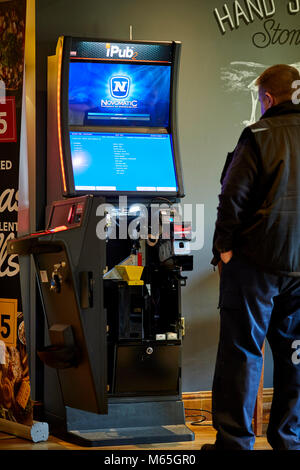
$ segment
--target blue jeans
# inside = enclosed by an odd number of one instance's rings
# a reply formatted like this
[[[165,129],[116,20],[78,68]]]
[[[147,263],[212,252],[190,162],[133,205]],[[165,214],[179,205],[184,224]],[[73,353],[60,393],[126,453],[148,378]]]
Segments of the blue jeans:
[[[261,350],[266,336],[271,347],[274,363],[274,373],[273,382],[274,392],[267,434],[268,441],[274,450],[300,450],[300,366],[295,359],[295,340],[300,340],[300,278],[295,278],[267,273],[234,255],[228,264],[223,264],[220,281],[220,335],[213,386],[213,424],[217,432],[216,447],[220,449],[252,450],[255,438],[252,428],[252,421],[261,374],[263,360]]]

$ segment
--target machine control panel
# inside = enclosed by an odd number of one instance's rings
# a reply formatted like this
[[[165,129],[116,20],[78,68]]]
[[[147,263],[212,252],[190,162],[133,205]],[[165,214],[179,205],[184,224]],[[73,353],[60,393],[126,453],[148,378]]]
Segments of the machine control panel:
[[[74,228],[80,226],[83,218],[85,206],[85,198],[83,197],[81,198],[76,198],[72,200],[68,200],[56,203],[52,206],[47,228],[48,230],[52,230],[58,227]]]

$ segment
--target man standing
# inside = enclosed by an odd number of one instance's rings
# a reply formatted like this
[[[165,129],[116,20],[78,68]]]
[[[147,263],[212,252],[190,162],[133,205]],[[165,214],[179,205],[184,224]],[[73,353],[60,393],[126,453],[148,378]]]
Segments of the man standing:
[[[220,284],[220,336],[213,387],[213,425],[217,431],[216,444],[202,446],[206,450],[220,450],[224,449],[249,450],[253,448],[255,437],[251,426],[262,367],[262,347],[266,336],[272,351],[274,362],[274,393],[267,434],[268,441],[273,449],[300,450],[300,366],[293,359],[300,335],[300,105],[293,102],[292,98],[300,79],[299,71],[287,65],[276,65],[267,69],[257,80],[263,117],[256,123],[246,128],[241,136],[223,181],[219,202],[214,241],[214,254],[219,253],[222,261]]]

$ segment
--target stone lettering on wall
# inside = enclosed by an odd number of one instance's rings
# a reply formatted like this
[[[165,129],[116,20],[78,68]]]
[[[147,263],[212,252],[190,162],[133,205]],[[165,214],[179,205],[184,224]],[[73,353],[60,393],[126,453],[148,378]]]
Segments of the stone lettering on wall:
[[[283,0],[248,0],[240,1],[236,0],[230,3],[224,3],[223,8],[215,8],[213,12],[219,29],[221,34],[224,35],[239,29],[242,25],[248,25],[258,21],[264,20],[261,29],[253,34],[251,38],[253,45],[258,48],[266,48],[270,46],[285,46],[283,45],[298,46],[300,43],[300,28],[290,28],[285,24],[276,20],[276,16],[278,1],[282,4]],[[295,15],[300,14],[300,0],[291,0],[286,2],[286,6],[287,20],[289,15]]]

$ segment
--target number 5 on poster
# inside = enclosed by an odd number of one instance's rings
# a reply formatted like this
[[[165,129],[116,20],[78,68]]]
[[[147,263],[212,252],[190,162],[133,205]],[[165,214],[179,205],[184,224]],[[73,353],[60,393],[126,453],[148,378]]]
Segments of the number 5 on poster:
[[[16,346],[17,332],[17,299],[0,299],[0,340],[4,342],[8,346]]]
[[[15,97],[6,97],[5,102],[0,101],[0,142],[17,142],[16,127],[16,116]]]

